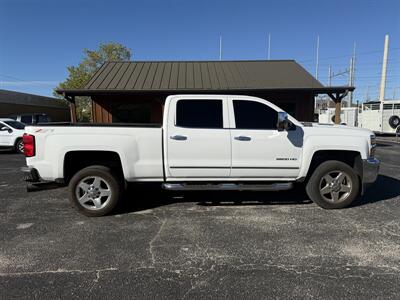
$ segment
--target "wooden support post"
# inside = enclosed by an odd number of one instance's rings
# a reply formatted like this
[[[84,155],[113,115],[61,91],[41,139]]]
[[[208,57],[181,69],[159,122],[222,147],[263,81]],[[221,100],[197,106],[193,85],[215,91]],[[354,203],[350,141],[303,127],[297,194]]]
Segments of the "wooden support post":
[[[76,111],[75,97],[73,95],[70,99],[70,109],[71,121],[72,123],[76,123],[77,122]]]
[[[328,96],[334,101],[335,105],[335,124],[340,124],[341,120],[340,121],[341,109],[341,102],[343,98],[347,95],[348,91],[347,89],[347,91],[341,94],[339,93],[328,93]]]
[[[341,101],[337,101],[336,103],[335,101],[335,124],[340,124],[341,120],[340,121],[341,109]]]

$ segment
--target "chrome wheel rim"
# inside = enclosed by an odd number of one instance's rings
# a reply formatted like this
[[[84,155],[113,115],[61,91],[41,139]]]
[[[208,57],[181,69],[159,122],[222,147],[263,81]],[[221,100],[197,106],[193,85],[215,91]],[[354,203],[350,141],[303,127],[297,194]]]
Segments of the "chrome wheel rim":
[[[109,183],[103,178],[98,176],[88,176],[79,181],[76,187],[75,194],[78,201],[84,208],[91,210],[99,210],[105,207],[109,202],[111,198],[112,194]]]
[[[353,186],[352,181],[350,177],[347,173],[343,171],[335,170],[336,171],[331,171],[326,174],[321,178],[319,186],[319,190],[321,195],[323,199],[329,202],[335,203],[344,201],[348,198],[352,191]]]
[[[19,142],[17,146],[19,151],[19,152],[23,153],[24,151],[24,146],[23,142]]]

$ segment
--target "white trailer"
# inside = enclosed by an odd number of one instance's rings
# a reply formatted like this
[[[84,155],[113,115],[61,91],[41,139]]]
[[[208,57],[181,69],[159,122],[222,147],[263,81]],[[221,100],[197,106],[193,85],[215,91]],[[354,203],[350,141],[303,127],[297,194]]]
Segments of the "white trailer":
[[[341,107],[340,122],[341,124],[350,126],[357,127],[358,123],[358,108],[356,107],[343,107],[342,109]],[[325,110],[321,110],[320,109],[318,122],[324,124],[334,124],[335,108],[329,108]]]
[[[400,100],[386,100],[382,102],[377,101],[371,102],[367,102],[362,104],[362,111],[359,117],[359,126],[363,128],[369,129],[377,133],[392,133],[396,133],[400,134]]]

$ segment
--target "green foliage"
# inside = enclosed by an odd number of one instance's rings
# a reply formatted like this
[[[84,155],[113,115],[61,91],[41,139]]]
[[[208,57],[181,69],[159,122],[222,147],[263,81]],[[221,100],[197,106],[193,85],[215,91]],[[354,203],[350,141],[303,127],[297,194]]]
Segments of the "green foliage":
[[[83,51],[84,53],[84,59],[76,66],[67,66],[68,74],[67,79],[59,84],[56,89],[82,89],[98,69],[107,61],[129,61],[131,57],[131,50],[121,44],[109,42],[109,43],[100,44],[98,49],[93,51],[85,48]],[[89,121],[92,119],[91,112],[91,102],[89,97],[76,97],[76,108],[78,121]],[[61,96],[54,92],[54,95],[59,97]]]

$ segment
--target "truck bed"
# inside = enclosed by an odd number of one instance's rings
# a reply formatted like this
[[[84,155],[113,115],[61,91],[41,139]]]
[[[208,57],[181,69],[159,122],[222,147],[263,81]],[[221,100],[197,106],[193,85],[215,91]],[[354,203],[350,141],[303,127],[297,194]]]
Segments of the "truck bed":
[[[27,164],[35,168],[40,169],[40,176],[45,180],[52,180],[64,177],[64,163],[66,155],[72,152],[81,152],[100,151],[116,153],[120,159],[121,164],[126,180],[131,181],[163,181],[163,175],[162,130],[161,125],[155,124],[120,124],[68,123],[63,122],[61,123],[48,123],[25,127],[26,133],[35,136],[36,156],[27,158]]]
[[[77,122],[47,122],[45,123],[40,123],[32,125],[28,125],[31,127],[49,127],[47,126],[56,127],[134,127],[155,128],[161,128],[163,124],[143,123],[99,123]]]

